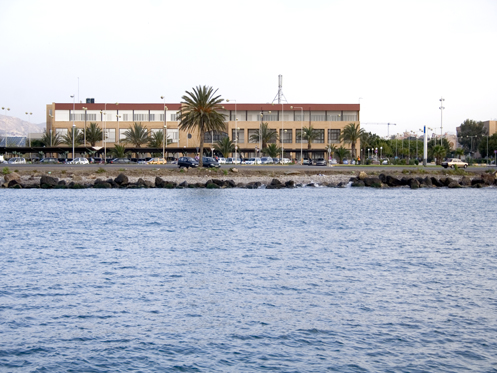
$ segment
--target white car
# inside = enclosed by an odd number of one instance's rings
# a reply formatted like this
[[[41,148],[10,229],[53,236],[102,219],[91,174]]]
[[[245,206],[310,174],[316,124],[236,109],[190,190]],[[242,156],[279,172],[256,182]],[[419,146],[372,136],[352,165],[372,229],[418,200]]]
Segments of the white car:
[[[88,159],[81,157],[77,158],[74,158],[71,162],[70,160],[69,164],[75,164],[73,165],[80,164],[89,164],[89,163]]]
[[[234,158],[230,157],[226,159],[226,163],[235,164],[239,164],[241,163],[240,158]]]
[[[222,157],[219,157],[221,158],[217,158],[219,159],[217,160],[219,164],[226,164],[226,158]]]
[[[246,160],[243,163],[243,164],[248,165],[254,165],[261,164],[261,159],[259,158],[250,158]]]
[[[26,162],[25,158],[19,157],[13,157],[15,158],[11,158],[8,160],[8,164],[26,164]]]
[[[292,161],[288,158],[282,158],[280,162],[282,164],[290,164],[291,162]]]
[[[273,164],[273,159],[270,157],[262,157],[261,160],[261,164]]]

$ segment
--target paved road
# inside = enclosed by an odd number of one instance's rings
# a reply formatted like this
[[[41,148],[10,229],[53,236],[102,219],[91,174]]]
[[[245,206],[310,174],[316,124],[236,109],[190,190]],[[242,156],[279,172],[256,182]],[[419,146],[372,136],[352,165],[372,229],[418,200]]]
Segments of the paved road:
[[[245,169],[250,170],[276,170],[280,171],[289,170],[309,171],[310,170],[318,172],[321,171],[335,171],[352,172],[363,171],[367,172],[378,171],[382,171],[399,172],[405,169],[413,169],[422,168],[422,166],[395,166],[377,165],[373,166],[359,165],[334,165],[333,167],[323,166],[284,165],[237,165],[236,167],[241,170]],[[117,164],[99,165],[101,164],[79,165],[51,164],[37,164],[15,165],[2,164],[0,167],[8,166],[9,168],[29,171],[31,170],[54,169],[66,170],[73,169],[83,169],[91,171],[96,171],[101,167],[109,170],[128,169],[154,169],[159,168],[176,169],[178,166],[174,164],[160,165]],[[471,166],[466,169],[472,172],[478,172],[486,170],[490,168],[495,170],[495,166]],[[445,169],[440,166],[427,166],[425,171],[441,171]],[[229,169],[235,165],[230,164],[220,166],[223,169]]]

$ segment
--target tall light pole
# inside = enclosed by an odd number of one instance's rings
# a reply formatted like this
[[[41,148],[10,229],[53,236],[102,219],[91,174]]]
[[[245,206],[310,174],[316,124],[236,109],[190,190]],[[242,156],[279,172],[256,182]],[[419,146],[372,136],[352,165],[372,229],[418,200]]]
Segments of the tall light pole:
[[[226,102],[228,102],[233,101],[235,104],[235,129],[236,133],[235,140],[236,145],[235,146],[235,159],[237,159],[237,155],[236,157],[237,151],[237,147],[238,131],[239,127],[238,129],[237,119],[238,121],[237,114],[237,100],[233,100],[227,99]],[[230,123],[231,121],[231,110],[230,112]],[[212,141],[214,141],[213,138]]]
[[[119,103],[117,101],[116,103],[116,111],[117,127],[117,143],[120,144],[120,136],[119,121],[120,115],[118,113],[118,107]]]
[[[73,111],[72,116],[73,120],[72,131],[72,157],[74,161],[75,141],[74,131],[75,127],[75,96],[74,94],[69,97],[73,98]]]
[[[85,118],[83,119],[85,119],[84,130],[84,145],[86,148],[86,132],[87,128],[86,130],[87,124],[87,112],[88,108],[86,107],[82,107],[83,111],[84,109],[85,115],[84,113]]]
[[[301,110],[301,114],[300,118],[301,126],[300,139],[301,155],[300,159],[301,165],[303,162],[303,148],[302,141],[303,123],[303,107],[295,107],[291,106],[291,109],[299,109]],[[331,145],[330,139],[329,142]],[[330,125],[331,127],[331,124]]]
[[[5,133],[5,148],[7,147],[7,143],[8,135],[7,130],[7,126],[6,124]],[[10,108],[1,107],[3,108],[1,109],[4,110],[4,116],[6,116],[6,111],[10,111]]]
[[[168,109],[165,103],[165,96],[161,96],[161,99],[163,99],[164,105],[164,116],[163,135],[163,157],[164,161],[166,161],[166,157],[167,139],[167,111]]]
[[[443,103],[445,100],[444,98],[440,98],[439,100],[441,103],[439,108],[441,111],[441,145],[443,145],[442,140],[443,142],[443,110],[445,109],[443,105]]]

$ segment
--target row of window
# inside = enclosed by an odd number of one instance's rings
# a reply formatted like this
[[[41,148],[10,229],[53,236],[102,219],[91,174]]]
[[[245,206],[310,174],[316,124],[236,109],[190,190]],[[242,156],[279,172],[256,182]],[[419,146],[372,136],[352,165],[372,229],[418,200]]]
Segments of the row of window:
[[[128,114],[116,115],[115,118],[110,116],[110,114],[102,114],[98,120],[103,121],[116,121],[120,120],[125,121],[130,121],[133,117],[132,121],[141,122],[164,122],[164,114],[132,114],[134,115]],[[97,114],[93,113],[78,113],[74,114],[70,114],[69,121],[97,121]],[[170,121],[177,121],[177,114],[170,114]]]
[[[204,134],[204,143],[214,143],[228,137],[228,133],[224,132],[211,131]],[[278,135],[282,143],[293,143],[293,131],[290,129],[286,130],[279,130]],[[245,143],[245,132],[243,129],[237,130],[232,128],[232,142]],[[315,143],[325,143],[325,129],[314,129],[313,131],[314,139],[310,142]],[[333,143],[339,143],[340,133],[340,129],[328,129],[328,142]],[[258,143],[259,141],[258,137],[259,129],[248,129],[248,143]],[[303,138],[302,131],[296,128],[295,133],[296,143],[307,143],[307,140]],[[271,131],[276,132],[276,129]],[[275,141],[271,142],[275,144]]]
[[[167,129],[167,138],[171,140],[174,144],[179,142],[179,129]],[[106,142],[116,142],[116,129],[104,129],[103,131],[106,135]],[[68,134],[69,129],[63,128],[57,128],[56,131],[60,136],[64,136]],[[119,134],[120,140],[124,140],[126,137],[125,132],[129,130],[125,128],[126,129],[119,129]],[[156,132],[163,131],[163,129],[151,129],[150,132],[152,133]]]

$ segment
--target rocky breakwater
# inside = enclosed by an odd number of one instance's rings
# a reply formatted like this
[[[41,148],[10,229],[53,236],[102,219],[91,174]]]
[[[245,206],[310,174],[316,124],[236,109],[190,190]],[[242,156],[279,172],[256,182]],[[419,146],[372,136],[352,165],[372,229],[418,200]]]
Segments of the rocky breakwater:
[[[350,178],[351,186],[354,187],[370,187],[377,188],[400,187],[408,187],[412,189],[425,188],[439,188],[443,187],[452,188],[462,188],[471,187],[478,188],[492,186],[497,186],[496,173],[482,173],[481,175],[471,178],[467,176],[457,177],[439,177],[439,178],[431,176],[421,177],[412,177],[404,176],[401,178],[395,177],[391,175],[381,174],[377,176],[369,176],[364,172],[360,172],[357,177]]]
[[[324,187],[337,188],[350,186],[355,187],[386,188],[403,187],[412,189],[445,187],[450,188],[465,188],[469,187],[478,188],[492,186],[497,186],[496,173],[484,173],[472,176],[445,176],[441,177],[427,176],[423,177],[417,176],[401,176],[388,174],[372,175],[362,172],[353,177],[342,175],[336,175],[331,178],[325,178],[321,175],[303,177],[298,175],[268,178],[252,177],[235,177],[231,179],[221,179],[211,178],[202,180],[197,177],[177,176],[169,178],[157,176],[153,178],[143,176],[131,178],[123,173],[114,178],[82,178],[73,176],[67,179],[61,179],[48,175],[37,177],[24,178],[14,172],[4,176],[3,188],[81,189],[86,188],[109,189],[124,188],[128,189],[149,188],[177,189],[196,188],[218,189],[233,188],[258,189],[256,188],[274,189],[305,187]]]

